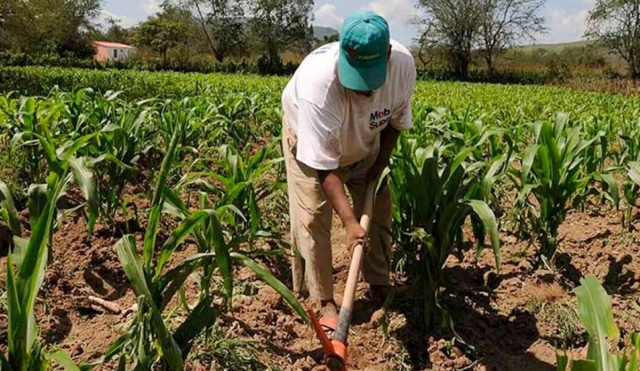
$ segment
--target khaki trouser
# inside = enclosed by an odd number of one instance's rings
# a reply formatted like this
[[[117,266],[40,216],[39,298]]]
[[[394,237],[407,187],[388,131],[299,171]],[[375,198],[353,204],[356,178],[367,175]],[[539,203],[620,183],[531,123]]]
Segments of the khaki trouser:
[[[299,293],[304,289],[303,278],[306,278],[312,297],[321,300],[330,300],[334,298],[331,236],[332,216],[333,209],[322,189],[316,171],[295,159],[296,139],[290,130],[285,117],[283,121],[282,142],[286,167],[290,209],[291,243],[294,256],[292,260],[293,290]],[[391,224],[391,202],[388,187],[384,187],[378,194],[375,201],[371,227],[369,231],[369,247],[365,255],[362,269],[363,277],[367,283],[374,285],[389,285],[389,255],[391,239],[388,232]],[[346,185],[354,204],[354,212],[359,221],[362,212],[367,185],[365,178],[368,170],[375,160],[375,156],[345,168],[340,168],[337,173]]]

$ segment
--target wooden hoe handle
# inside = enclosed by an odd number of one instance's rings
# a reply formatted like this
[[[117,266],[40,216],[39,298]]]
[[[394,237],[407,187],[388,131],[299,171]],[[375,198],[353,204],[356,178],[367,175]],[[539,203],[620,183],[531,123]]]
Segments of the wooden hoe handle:
[[[365,245],[359,244],[354,247],[352,254],[352,258],[340,311],[338,325],[331,340],[333,351],[328,355],[326,363],[331,371],[338,371],[346,369],[347,357],[347,341],[350,324],[357,285],[364,255]],[[365,203],[360,223],[363,229],[368,233],[371,225],[376,184],[372,181],[367,187],[365,198]]]
[[[345,371],[347,362],[347,340],[351,319],[352,312],[359,275],[364,255],[365,246],[358,244],[353,248],[351,263],[342,303],[339,315],[339,319],[337,327],[332,339],[329,339],[319,323],[314,311],[310,308],[307,309],[313,328],[321,342],[325,355],[325,363],[331,371]],[[365,203],[360,223],[364,230],[368,233],[371,223],[375,193],[375,182],[371,182],[367,187],[365,197]]]

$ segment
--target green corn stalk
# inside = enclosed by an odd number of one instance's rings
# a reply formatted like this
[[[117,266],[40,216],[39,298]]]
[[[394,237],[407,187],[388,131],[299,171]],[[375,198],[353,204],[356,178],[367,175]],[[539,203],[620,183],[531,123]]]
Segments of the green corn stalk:
[[[623,121],[620,125],[617,135],[618,143],[618,149],[614,154],[617,166],[625,166],[627,163],[640,161],[640,120],[633,120]]]
[[[11,137],[11,141],[8,150],[10,156],[17,161],[18,175],[23,184],[28,184],[31,182],[40,182],[44,181],[43,175],[41,170],[42,166],[42,158],[37,138],[30,134],[36,131],[39,124],[40,120],[46,120],[47,112],[39,106],[34,98],[20,98],[18,107],[13,107],[15,110],[8,115],[8,133]]]
[[[86,364],[80,368],[73,363],[62,349],[49,352],[45,350],[40,342],[35,315],[36,298],[43,282],[45,270],[48,259],[48,246],[56,213],[56,202],[66,186],[66,182],[61,178],[47,186],[33,187],[30,193],[30,203],[39,205],[37,215],[31,215],[31,236],[25,239],[20,237],[18,232],[14,238],[14,249],[9,252],[7,260],[7,278],[6,276],[8,325],[7,332],[7,356],[0,355],[0,369],[8,371],[34,371],[50,369],[51,362],[55,361],[61,365],[67,370],[88,370],[91,366]],[[12,197],[0,181],[0,193],[4,199],[3,211],[7,211],[6,206]]]
[[[634,218],[633,215],[634,208],[639,206],[638,203],[638,198],[640,194],[640,162],[630,162],[625,166],[628,169],[626,179],[623,184],[623,193],[626,205],[623,215],[622,225],[630,229]]]
[[[87,146],[96,134],[85,135],[59,143],[53,136],[50,128],[51,124],[55,125],[56,111],[52,109],[48,111],[37,105],[35,99],[29,98],[21,101],[21,109],[22,131],[16,132],[12,140],[15,145],[20,144],[28,147],[30,151],[36,149],[37,164],[33,163],[39,175],[31,179],[41,179],[40,159],[44,158],[49,171],[44,187],[48,187],[48,193],[60,181],[66,186],[73,180],[82,193],[86,201],[86,208],[88,220],[88,235],[92,234],[99,212],[99,201],[97,195],[95,181],[93,174],[90,170],[90,163],[85,157],[76,157],[77,153]],[[30,214],[33,223],[33,216],[39,213],[40,204],[30,203]],[[61,197],[65,192],[61,192],[57,197]]]
[[[176,161],[182,134],[180,123],[174,127],[174,131],[157,178],[149,216],[149,222],[144,240],[142,257],[138,256],[134,235],[125,235],[115,246],[125,272],[138,298],[138,315],[127,332],[111,346],[105,355],[106,361],[120,356],[121,369],[125,367],[127,358],[133,362],[132,370],[149,370],[159,361],[172,370],[182,370],[193,341],[204,329],[212,326],[225,305],[215,305],[211,295],[201,295],[199,303],[187,314],[186,319],[172,333],[163,321],[163,311],[190,275],[203,267],[207,278],[211,276],[213,269],[218,269],[223,277],[225,302],[230,302],[233,291],[232,260],[238,261],[251,268],[266,281],[271,283],[302,317],[308,320],[303,308],[289,291],[263,268],[239,254],[231,255],[223,233],[219,215],[225,212],[226,207],[188,212],[185,206],[166,184],[172,168]],[[182,215],[182,220],[166,242],[159,249],[159,254],[153,254],[159,248],[156,244],[161,214],[170,207],[173,214]],[[165,272],[166,265],[181,242],[191,234],[195,236],[201,251],[179,263],[175,268]]]
[[[555,268],[555,260],[558,243],[558,230],[567,213],[572,207],[581,203],[587,193],[587,188],[590,183],[599,181],[614,204],[618,204],[618,188],[615,179],[607,174],[589,173],[586,169],[587,157],[587,149],[600,139],[601,134],[585,141],[580,134],[580,128],[567,128],[568,116],[560,113],[553,124],[547,121],[534,125],[536,142],[527,147],[522,158],[520,169],[512,169],[510,174],[519,191],[517,203],[520,208],[524,208],[531,221],[532,227],[540,244],[539,259],[550,269]]]
[[[558,353],[558,371],[581,371],[585,370],[592,371],[638,371],[640,350],[640,333],[631,333],[631,355],[625,354],[612,354],[609,347],[609,341],[619,338],[620,334],[613,317],[610,299],[606,292],[596,277],[591,274],[581,279],[581,285],[574,290],[578,300],[578,316],[585,327],[589,337],[587,360],[572,360],[564,353]]]
[[[119,121],[109,123],[100,130],[100,134],[96,137],[95,144],[92,150],[95,154],[93,162],[97,176],[101,180],[98,184],[98,191],[102,207],[102,214],[107,220],[109,225],[114,225],[115,217],[122,204],[123,194],[125,187],[133,182],[138,173],[137,169],[142,158],[149,149],[148,145],[153,142],[150,131],[145,124],[147,117],[153,114],[152,108],[137,110],[124,106],[114,110],[114,119]]]
[[[477,253],[484,249],[484,236],[489,233],[498,271],[500,266],[499,252],[500,244],[496,220],[492,211],[484,201],[465,198],[466,191],[470,186],[469,182],[477,182],[479,178],[470,174],[462,163],[471,155],[472,148],[463,149],[452,161],[443,163],[439,153],[434,147],[420,147],[415,139],[401,136],[399,148],[393,159],[389,175],[394,207],[393,211],[394,229],[399,246],[395,262],[396,270],[406,271],[418,295],[423,298],[424,308],[424,323],[427,328],[433,327],[437,319],[446,314],[438,298],[439,289],[443,283],[442,273],[446,260],[453,250],[466,219],[470,216],[478,240]]]
[[[12,195],[8,187],[5,183],[0,180],[0,217],[9,227],[11,231],[14,236],[22,236],[22,230],[17,210],[14,203]]]
[[[626,206],[622,216],[622,223],[624,227],[631,228],[631,224],[633,220],[633,208],[638,206],[638,196],[640,192],[640,120],[624,121],[618,132],[618,139],[619,149],[617,153],[617,165],[622,169],[626,171],[626,178],[623,184],[623,194]]]
[[[273,141],[253,153],[251,145],[245,147],[244,151],[240,152],[234,145],[224,145],[217,148],[216,156],[211,159],[200,158],[191,163],[186,174],[175,187],[174,192],[193,186],[197,186],[205,192],[212,195],[218,205],[232,205],[243,213],[229,213],[225,215],[224,221],[231,230],[230,234],[235,236],[231,244],[237,246],[244,242],[251,242],[258,236],[267,237],[275,233],[268,231],[269,225],[265,225],[266,221],[262,216],[259,203],[267,197],[277,191],[283,189],[284,185],[279,176],[282,172],[280,165],[283,159],[277,152],[278,141]],[[211,171],[194,172],[188,171],[194,168],[207,167],[209,163],[217,170]],[[264,175],[271,170],[275,172],[273,181],[264,181]],[[272,226],[271,231],[278,230]]]
[[[257,126],[254,121],[257,109],[256,104],[256,99],[251,97],[246,94],[234,94],[232,95],[227,95],[225,99],[216,107],[216,111],[212,121],[214,126],[222,128],[223,135],[219,136],[220,143],[225,143],[230,140],[238,147],[250,142],[256,142],[258,138],[254,131]]]

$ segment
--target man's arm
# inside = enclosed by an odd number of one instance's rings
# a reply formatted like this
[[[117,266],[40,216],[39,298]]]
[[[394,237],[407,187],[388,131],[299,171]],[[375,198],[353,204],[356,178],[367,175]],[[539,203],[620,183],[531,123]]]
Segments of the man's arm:
[[[344,187],[344,185],[340,177],[332,171],[318,171],[320,182],[326,196],[345,226],[346,226],[352,223],[358,223],[352,208],[348,200]]]
[[[361,226],[355,215],[346,195],[343,182],[338,175],[331,171],[318,171],[319,180],[327,198],[341,219],[346,230],[346,244],[349,249],[353,248],[358,243],[363,243],[366,239],[366,232]]]

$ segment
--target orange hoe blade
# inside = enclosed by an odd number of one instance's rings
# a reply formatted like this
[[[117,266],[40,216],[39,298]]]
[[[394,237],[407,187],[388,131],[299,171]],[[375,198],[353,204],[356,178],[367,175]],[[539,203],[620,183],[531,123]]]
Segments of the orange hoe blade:
[[[365,245],[359,244],[354,247],[352,254],[352,258],[339,315],[338,325],[331,340],[330,340],[322,328],[313,310],[306,309],[311,319],[313,328],[321,343],[325,354],[324,363],[331,371],[346,371],[347,359],[348,353],[347,348],[348,344],[347,341],[350,324],[357,285],[363,258]],[[372,183],[367,186],[364,208],[360,223],[364,230],[368,232],[371,224],[371,219],[375,190],[375,183]]]

